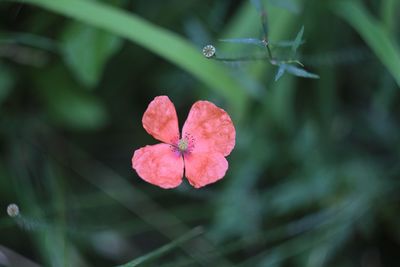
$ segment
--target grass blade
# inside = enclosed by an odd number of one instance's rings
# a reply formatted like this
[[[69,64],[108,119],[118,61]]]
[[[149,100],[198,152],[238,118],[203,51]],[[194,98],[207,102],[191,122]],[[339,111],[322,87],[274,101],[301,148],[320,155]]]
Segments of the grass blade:
[[[293,43],[292,48],[293,55],[296,54],[297,50],[302,43],[302,39],[304,32],[304,26],[302,26],[295,39]]]
[[[306,78],[319,79],[319,77],[317,74],[311,73],[301,68],[296,67],[296,66],[285,64],[284,64],[280,66],[284,66],[285,71],[296,76]]]
[[[360,35],[377,56],[391,74],[396,81],[397,85],[400,86],[400,50],[391,36],[383,30],[380,23],[372,17],[364,7],[357,1],[338,1],[333,3],[333,8],[334,12],[348,22]]]
[[[158,258],[162,256],[184,243],[194,238],[199,235],[200,235],[204,232],[202,228],[200,227],[196,227],[189,232],[177,239],[147,254],[133,260],[125,264],[118,266],[119,267],[134,267],[147,262]]]
[[[275,77],[275,82],[279,80],[283,75],[285,71],[285,67],[282,65],[280,65]]]
[[[226,99],[235,109],[234,113],[238,116],[243,113],[247,97],[239,82],[223,67],[212,61],[207,60],[203,57],[201,52],[186,40],[174,33],[152,24],[135,15],[97,1],[79,0],[27,0],[24,2],[36,5],[102,29],[129,40],[142,46],[175,64],[190,73]]]

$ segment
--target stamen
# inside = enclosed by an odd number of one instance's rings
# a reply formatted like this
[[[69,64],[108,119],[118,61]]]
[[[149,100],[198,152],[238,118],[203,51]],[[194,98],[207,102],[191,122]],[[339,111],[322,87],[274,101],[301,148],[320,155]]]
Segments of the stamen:
[[[178,154],[178,155],[182,155],[189,154],[193,149],[195,145],[195,139],[189,134],[185,134],[185,136],[180,139],[178,139],[171,145],[172,151]]]

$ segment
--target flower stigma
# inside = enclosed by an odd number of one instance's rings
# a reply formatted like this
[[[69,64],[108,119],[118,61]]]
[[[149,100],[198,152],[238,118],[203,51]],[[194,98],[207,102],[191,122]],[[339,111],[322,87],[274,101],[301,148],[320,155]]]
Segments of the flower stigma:
[[[179,140],[178,143],[178,148],[180,152],[186,152],[187,148],[188,150],[189,145],[188,141],[184,138],[183,138]]]

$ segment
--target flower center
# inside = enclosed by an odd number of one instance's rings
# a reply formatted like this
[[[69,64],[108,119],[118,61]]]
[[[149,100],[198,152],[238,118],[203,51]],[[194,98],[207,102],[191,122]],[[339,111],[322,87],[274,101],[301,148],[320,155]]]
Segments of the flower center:
[[[177,155],[183,156],[184,155],[189,155],[193,150],[195,146],[195,139],[191,134],[187,133],[185,133],[185,134],[180,140],[178,136],[172,140],[171,141],[171,150]]]
[[[178,143],[178,148],[180,152],[184,152],[188,149],[189,145],[188,141],[184,138],[183,138],[179,140]]]

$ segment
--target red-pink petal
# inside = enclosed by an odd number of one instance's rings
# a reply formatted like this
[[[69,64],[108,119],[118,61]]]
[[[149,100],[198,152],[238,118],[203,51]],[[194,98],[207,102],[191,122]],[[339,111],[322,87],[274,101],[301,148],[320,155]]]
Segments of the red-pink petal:
[[[194,152],[218,152],[225,156],[229,155],[235,145],[235,129],[230,117],[223,109],[219,108],[212,103],[207,101],[198,101],[192,106],[187,119],[183,127],[182,134],[183,138],[187,135],[194,137]]]
[[[222,178],[225,174],[228,168],[228,163],[224,156],[220,153],[193,153],[184,156],[185,166],[185,175],[189,181],[192,186],[199,188],[209,184],[217,181]]]
[[[154,98],[154,99],[149,105],[143,116],[142,120],[143,126],[148,133],[158,140],[162,141],[166,143],[171,143],[179,137],[179,132],[178,121],[176,111],[174,105],[167,96],[159,96]]]
[[[169,188],[176,188],[182,181],[184,165],[182,156],[174,152],[168,144],[157,144],[155,145],[143,147],[135,151],[132,160],[132,166],[142,179],[150,183],[166,189]]]

